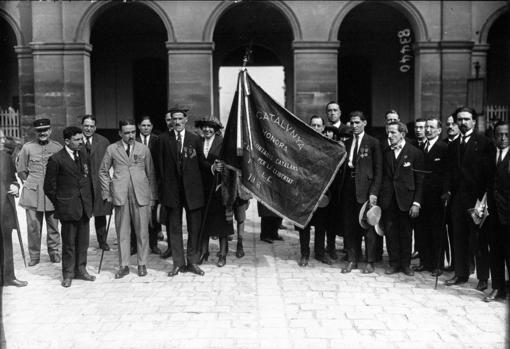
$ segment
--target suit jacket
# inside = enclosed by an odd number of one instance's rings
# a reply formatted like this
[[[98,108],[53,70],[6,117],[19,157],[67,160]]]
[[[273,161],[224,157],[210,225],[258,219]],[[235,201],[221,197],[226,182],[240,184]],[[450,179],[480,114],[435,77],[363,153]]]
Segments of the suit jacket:
[[[377,139],[365,133],[358,147],[358,154],[356,155],[356,165],[354,169],[355,175],[356,197],[357,202],[361,204],[367,201],[370,195],[378,196],[380,190],[382,178],[382,155],[380,145]],[[350,151],[354,139],[352,139],[347,142],[346,147],[348,150],[347,156],[345,161],[347,166],[347,164]]]
[[[422,151],[410,144],[407,140],[397,159],[394,161],[394,152],[389,146],[384,150],[383,159],[383,175],[380,199],[379,201],[382,209],[386,209],[389,207],[394,195],[400,211],[408,211],[414,202],[422,204],[423,186],[423,174],[424,163]]]
[[[510,150],[506,155],[500,164],[496,165],[496,151],[495,146],[491,153],[490,160],[491,166],[491,177],[489,181],[488,200],[488,204],[490,215],[497,215],[500,223],[504,225],[510,225]]]
[[[150,135],[148,147],[151,152],[152,155],[156,149],[158,140],[159,138],[157,134],[151,133]],[[141,136],[142,135],[137,135],[136,140],[137,141],[143,144],[143,142]]]
[[[158,179],[160,199],[161,204],[173,208],[180,208],[180,198],[182,194],[189,209],[194,210],[204,206],[204,189],[201,170],[211,169],[204,156],[200,138],[195,134],[185,130],[182,159],[182,177],[179,172],[177,154],[177,141],[174,131],[170,130],[160,134],[157,148],[158,164]]]
[[[91,179],[87,156],[85,151],[79,152],[80,162],[80,167],[76,164],[64,147],[62,150],[51,156],[48,162],[44,183],[44,191],[55,207],[55,217],[63,221],[79,221],[85,213],[87,218],[91,218],[93,207],[93,200]]]
[[[453,195],[460,194],[474,206],[477,198],[481,199],[486,191],[488,186],[488,182],[491,165],[490,166],[492,144],[490,140],[486,137],[473,132],[467,143],[463,158],[461,160],[460,147],[460,137],[450,144],[448,148],[448,171],[446,187]]]
[[[102,189],[102,199],[112,198],[113,206],[122,206],[128,204],[128,195],[129,185],[132,184],[138,206],[147,206],[157,200],[157,190],[155,174],[152,157],[148,147],[138,142],[134,142],[128,158],[122,140],[121,140],[107,147],[99,172],[99,178]],[[110,177],[109,170],[113,166],[113,177]]]
[[[16,212],[15,206],[13,206],[14,200],[8,192],[11,184],[17,185],[19,188],[19,185],[16,179],[14,164],[11,155],[5,150],[0,150],[0,169],[1,167],[0,176],[0,214],[1,234],[11,234],[12,229],[16,229],[16,223],[15,218],[17,213]]]
[[[443,192],[444,190],[447,168],[448,145],[444,142],[438,139],[429,151],[429,152],[424,151],[424,168],[425,174],[423,187],[426,188],[423,195],[428,197],[433,196],[439,197]]]
[[[96,133],[92,137],[91,149],[89,156],[89,165],[93,188],[93,195],[94,199],[93,206],[93,212],[94,216],[101,216],[110,215],[112,212],[112,205],[102,199],[101,186],[98,173],[106,150],[110,143],[106,138]]]

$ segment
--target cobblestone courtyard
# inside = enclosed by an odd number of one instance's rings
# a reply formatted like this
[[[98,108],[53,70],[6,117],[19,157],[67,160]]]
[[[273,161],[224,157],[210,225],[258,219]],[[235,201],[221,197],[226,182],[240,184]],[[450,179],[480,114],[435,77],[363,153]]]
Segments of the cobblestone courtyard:
[[[7,348],[306,348],[504,348],[505,344],[507,304],[502,302],[484,303],[480,292],[474,290],[475,278],[462,287],[445,287],[443,281],[452,274],[441,275],[438,289],[434,291],[434,278],[428,273],[417,273],[413,278],[400,274],[385,276],[383,263],[377,264],[376,273],[365,275],[356,270],[349,274],[340,274],[344,262],[338,261],[331,267],[311,259],[309,268],[298,268],[299,243],[297,234],[286,221],[288,230],[279,231],[286,241],[269,244],[259,241],[259,220],[253,203],[249,210],[244,243],[246,256],[240,259],[235,258],[235,239],[231,244],[226,267],[216,268],[217,241],[212,241],[211,258],[202,266],[206,276],[200,277],[188,273],[169,278],[167,274],[171,267],[171,259],[165,260],[150,254],[147,277],[141,278],[136,275],[136,258],[132,257],[131,274],[120,280],[114,280],[113,275],[118,264],[113,223],[110,229],[109,242],[113,251],[106,252],[101,273],[97,275],[100,255],[94,231],[91,235],[88,269],[98,279],[94,282],[75,280],[69,290],[61,287],[61,265],[50,263],[44,245],[41,263],[35,267],[24,269],[19,244],[14,236],[15,265],[18,278],[29,281],[28,287],[19,289],[11,287],[3,288],[3,315]],[[20,223],[25,226],[25,218],[20,209]],[[166,242],[159,242],[159,247],[166,250]]]

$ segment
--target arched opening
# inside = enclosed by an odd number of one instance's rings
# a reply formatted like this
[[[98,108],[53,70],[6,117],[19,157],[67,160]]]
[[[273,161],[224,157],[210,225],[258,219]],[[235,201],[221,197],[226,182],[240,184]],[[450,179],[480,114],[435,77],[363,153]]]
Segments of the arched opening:
[[[279,101],[288,108],[293,105],[293,59],[291,46],[293,39],[292,29],[287,19],[281,11],[268,2],[247,1],[230,6],[219,19],[215,27],[213,38],[215,49],[213,57],[214,107],[215,114],[220,116],[223,123],[227,122],[229,108],[232,102],[231,97],[235,91],[236,86],[230,82],[236,80],[238,69],[241,65],[246,48],[252,43],[252,52],[248,67],[249,74],[266,90],[276,90],[283,93],[284,99]]]
[[[0,110],[4,110],[12,108],[19,111],[19,96],[18,73],[18,66],[17,57],[14,48],[17,42],[15,33],[8,22],[0,16]]]
[[[510,88],[510,13],[507,12],[498,18],[490,28],[487,40],[490,45],[487,58],[487,105],[503,105],[510,106],[510,96],[508,92]]]
[[[138,121],[143,115],[150,115],[155,125],[155,130],[165,130],[164,116],[167,106],[167,80],[168,74],[167,53],[165,45],[167,38],[167,33],[164,25],[160,18],[153,10],[141,3],[119,3],[109,8],[99,15],[92,28],[90,42],[93,46],[91,57],[91,68],[93,112],[96,116],[98,121],[98,128],[113,130],[115,134],[120,119],[132,118]]]
[[[377,2],[366,2],[357,6],[348,13],[341,25],[338,35],[340,44],[338,64],[339,100],[343,110],[343,116],[346,122],[350,111],[361,110],[367,114],[369,119],[369,126],[382,129],[384,125],[384,112],[389,109],[397,109],[403,122],[408,122],[414,120],[414,65],[412,47],[414,36],[410,22],[400,11],[391,6]]]

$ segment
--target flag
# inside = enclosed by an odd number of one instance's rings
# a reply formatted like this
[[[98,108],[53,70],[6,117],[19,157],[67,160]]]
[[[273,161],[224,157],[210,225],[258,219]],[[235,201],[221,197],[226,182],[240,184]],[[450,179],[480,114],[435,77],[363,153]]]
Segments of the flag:
[[[226,128],[222,150],[222,157],[226,166],[241,173],[241,185],[265,206],[276,214],[289,220],[301,228],[307,225],[318,206],[319,200],[326,192],[340,168],[346,156],[345,146],[328,138],[317,132],[276,102],[259,86],[249,76],[245,68],[239,72],[237,87]]]

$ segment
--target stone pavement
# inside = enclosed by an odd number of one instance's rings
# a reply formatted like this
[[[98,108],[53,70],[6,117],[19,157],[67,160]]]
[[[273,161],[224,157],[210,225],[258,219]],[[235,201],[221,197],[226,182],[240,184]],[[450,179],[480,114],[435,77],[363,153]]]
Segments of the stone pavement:
[[[364,275],[358,269],[349,274],[339,273],[344,261],[328,266],[312,259],[309,268],[298,268],[299,246],[297,234],[287,221],[288,230],[279,232],[286,241],[269,244],[259,241],[259,220],[253,203],[249,209],[244,242],[246,256],[240,260],[234,256],[235,240],[231,244],[226,267],[216,268],[217,240],[211,242],[211,259],[203,265],[205,276],[201,277],[185,273],[172,278],[166,277],[172,262],[151,254],[148,267],[149,276],[141,278],[136,275],[136,258],[132,257],[131,274],[117,281],[112,276],[118,266],[113,225],[110,229],[109,242],[115,251],[106,252],[101,273],[97,276],[100,254],[93,231],[89,251],[89,272],[99,278],[94,282],[74,280],[70,289],[61,288],[61,266],[50,263],[45,251],[38,266],[24,269],[19,246],[15,237],[15,264],[18,278],[29,281],[28,287],[19,289],[11,287],[4,288],[4,305],[3,318],[8,348],[233,348],[503,348],[505,343],[507,303],[497,302],[487,304],[482,301],[482,293],[474,290],[475,278],[462,287],[445,287],[443,281],[451,274],[441,275],[438,289],[434,291],[434,278],[425,272],[410,278],[402,274],[387,276],[383,273],[384,264],[378,264],[374,274]],[[20,221],[25,227],[25,218],[20,209]],[[166,249],[166,243],[160,242],[160,248]]]

